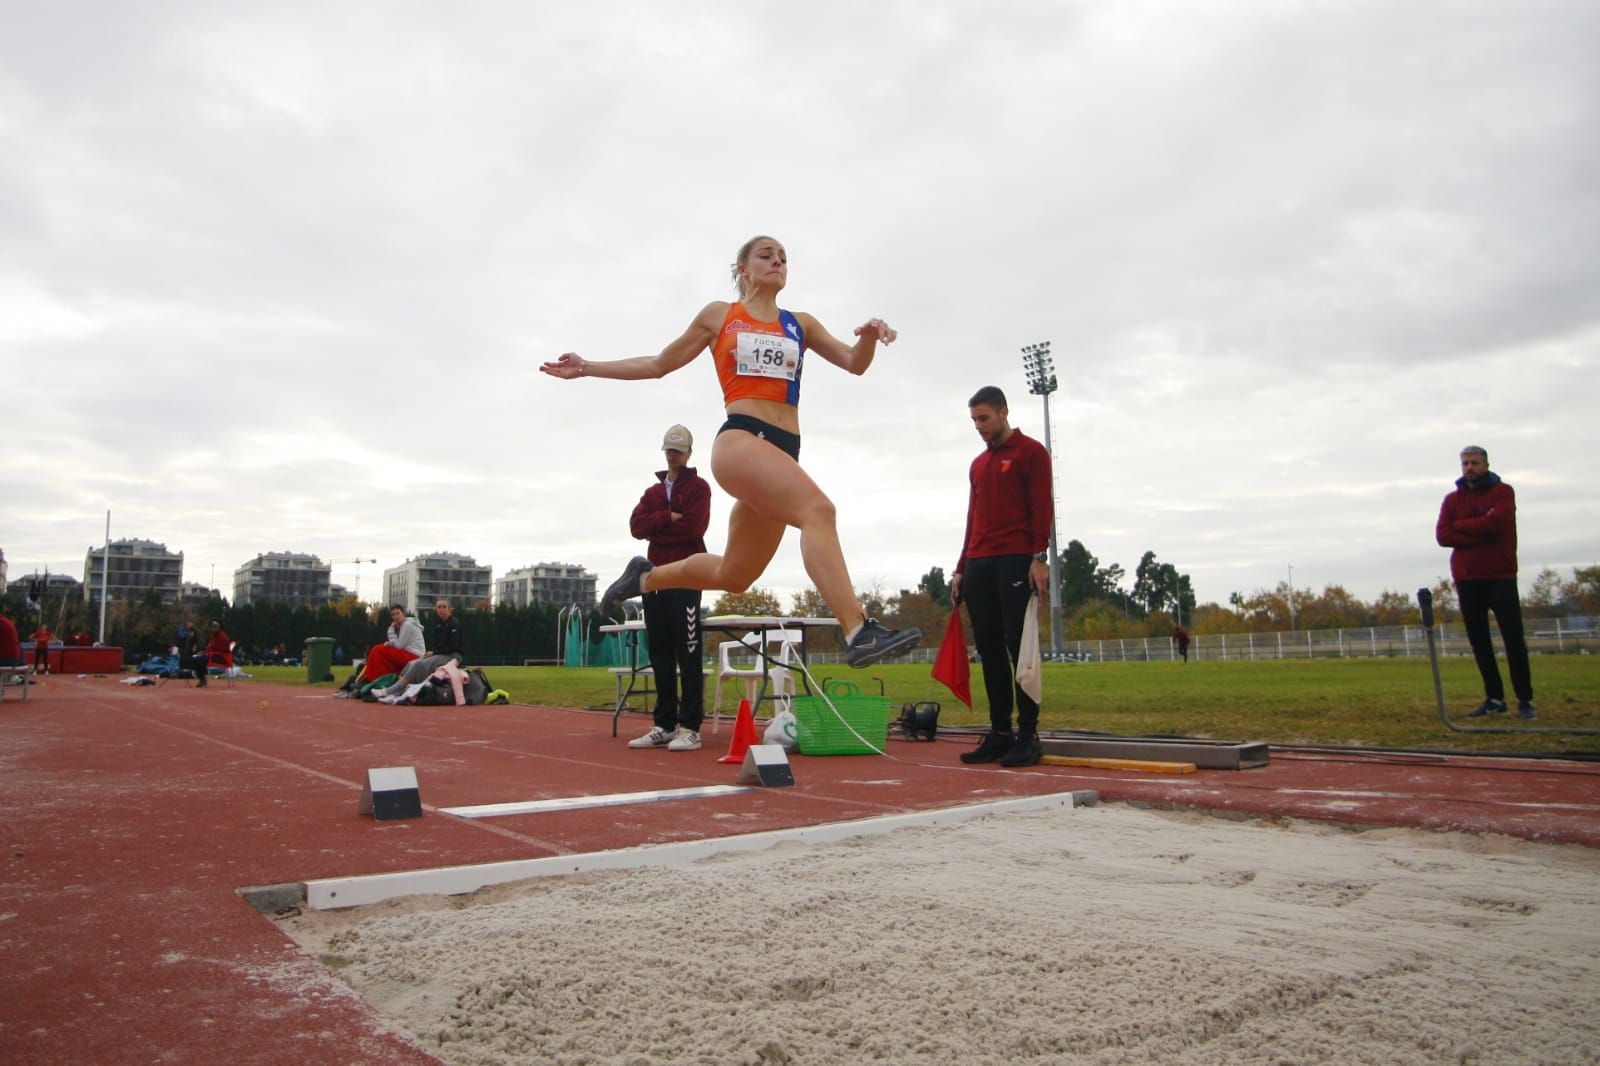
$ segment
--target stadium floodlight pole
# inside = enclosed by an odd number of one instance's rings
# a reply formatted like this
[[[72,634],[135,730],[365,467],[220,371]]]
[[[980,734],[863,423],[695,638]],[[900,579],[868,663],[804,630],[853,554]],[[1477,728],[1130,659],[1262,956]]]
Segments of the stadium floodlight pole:
[[[1044,407],[1044,443],[1052,463],[1052,519],[1050,531],[1049,569],[1052,658],[1057,661],[1063,660],[1062,636],[1063,630],[1060,592],[1059,553],[1057,545],[1057,524],[1055,520],[1055,486],[1054,481],[1055,459],[1052,446],[1050,416],[1050,396],[1058,386],[1050,354],[1050,341],[1022,346],[1024,368],[1031,394],[1042,396]]]
[[[110,526],[110,509],[106,514],[106,524],[105,545],[102,558],[101,590],[98,635],[98,642],[99,646],[105,646],[106,630],[106,617],[108,596],[109,574]]]
[[[1292,634],[1295,630],[1295,613],[1293,579],[1293,569],[1292,564],[1288,564],[1288,593],[1286,598],[1291,629]]]

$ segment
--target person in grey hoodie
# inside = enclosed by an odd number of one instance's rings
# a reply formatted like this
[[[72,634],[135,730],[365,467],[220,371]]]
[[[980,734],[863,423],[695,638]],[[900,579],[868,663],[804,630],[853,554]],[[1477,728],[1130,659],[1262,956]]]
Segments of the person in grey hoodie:
[[[394,605],[390,607],[391,621],[384,644],[374,646],[369,652],[365,663],[358,677],[357,685],[391,674],[398,674],[409,663],[424,654],[426,647],[423,631],[415,619],[407,615],[402,605]]]
[[[393,685],[376,693],[379,698],[400,694],[406,687],[424,680],[435,670],[446,663],[464,664],[464,633],[460,619],[455,616],[449,602],[442,598],[436,601],[431,653],[416,659],[406,665]]]

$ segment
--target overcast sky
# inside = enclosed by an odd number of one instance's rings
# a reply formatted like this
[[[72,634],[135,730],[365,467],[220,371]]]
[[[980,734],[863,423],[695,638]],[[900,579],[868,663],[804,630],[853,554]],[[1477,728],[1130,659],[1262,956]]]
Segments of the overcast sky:
[[[722,413],[709,355],[661,382],[555,381],[535,368],[568,349],[597,360],[657,352],[710,300],[731,298],[727,265],[748,236],[777,235],[790,252],[785,307],[812,312],[837,336],[878,315],[901,332],[860,379],[815,361],[803,380],[804,465],[835,501],[854,583],[895,592],[958,557],[975,436],[965,400],[984,383],[1007,391],[1014,426],[1043,439],[1043,403],[1026,390],[1019,347],[1049,339],[1061,387],[1051,403],[1060,535],[1131,571],[1147,548],[1190,575],[1202,603],[1293,580],[1303,590],[1338,582],[1365,600],[1449,573],[1432,527],[1465,443],[1480,443],[1519,496],[1522,575],[1600,562],[1600,507],[1590,466],[1600,449],[1600,5],[1589,0],[1369,3],[702,3],[96,3],[0,1],[0,359],[7,388],[0,538],[12,579],[46,566],[81,578],[85,552],[104,537],[153,539],[185,553],[185,577],[232,591],[233,569],[262,551],[307,551],[334,563],[334,580],[376,598],[381,571],[423,551],[461,551],[502,573],[541,561],[581,563],[607,583],[639,548],[626,526],[672,422],[692,427],[703,474]],[[784,595],[807,584],[793,532],[760,584]],[[714,489],[710,548],[724,544],[728,498]]]

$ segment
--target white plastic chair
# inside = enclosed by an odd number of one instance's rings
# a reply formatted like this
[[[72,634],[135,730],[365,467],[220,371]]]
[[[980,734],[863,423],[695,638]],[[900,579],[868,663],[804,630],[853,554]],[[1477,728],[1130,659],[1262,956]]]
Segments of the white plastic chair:
[[[33,680],[34,666],[33,662],[21,659],[0,661],[0,701],[4,700],[4,688],[20,687],[22,691],[22,701],[27,702],[29,687]]]
[[[718,649],[718,677],[713,710],[713,733],[719,731],[724,682],[731,680],[744,682],[744,699],[749,700],[754,711],[760,684],[765,676],[770,684],[769,695],[793,694],[792,676],[785,665],[799,662],[798,648],[804,637],[799,630],[766,629],[754,631],[737,641],[724,641]],[[763,650],[779,664],[765,667],[757,649]],[[751,665],[747,667],[734,665],[734,655],[751,657]]]

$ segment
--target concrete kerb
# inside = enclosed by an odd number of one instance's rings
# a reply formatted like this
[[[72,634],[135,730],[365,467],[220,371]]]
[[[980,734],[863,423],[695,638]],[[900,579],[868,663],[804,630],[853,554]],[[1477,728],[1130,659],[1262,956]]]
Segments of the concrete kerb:
[[[1100,795],[1092,789],[1075,791],[733,836],[570,855],[316,880],[299,885],[240,891],[272,904],[267,914],[289,905],[302,905],[315,910],[344,909],[414,895],[462,895],[493,885],[542,877],[571,875],[589,872],[684,865],[719,854],[760,851],[785,842],[817,844],[891,832],[904,828],[950,826],[991,815],[1096,805]],[[279,889],[300,888],[298,900],[275,892]]]

